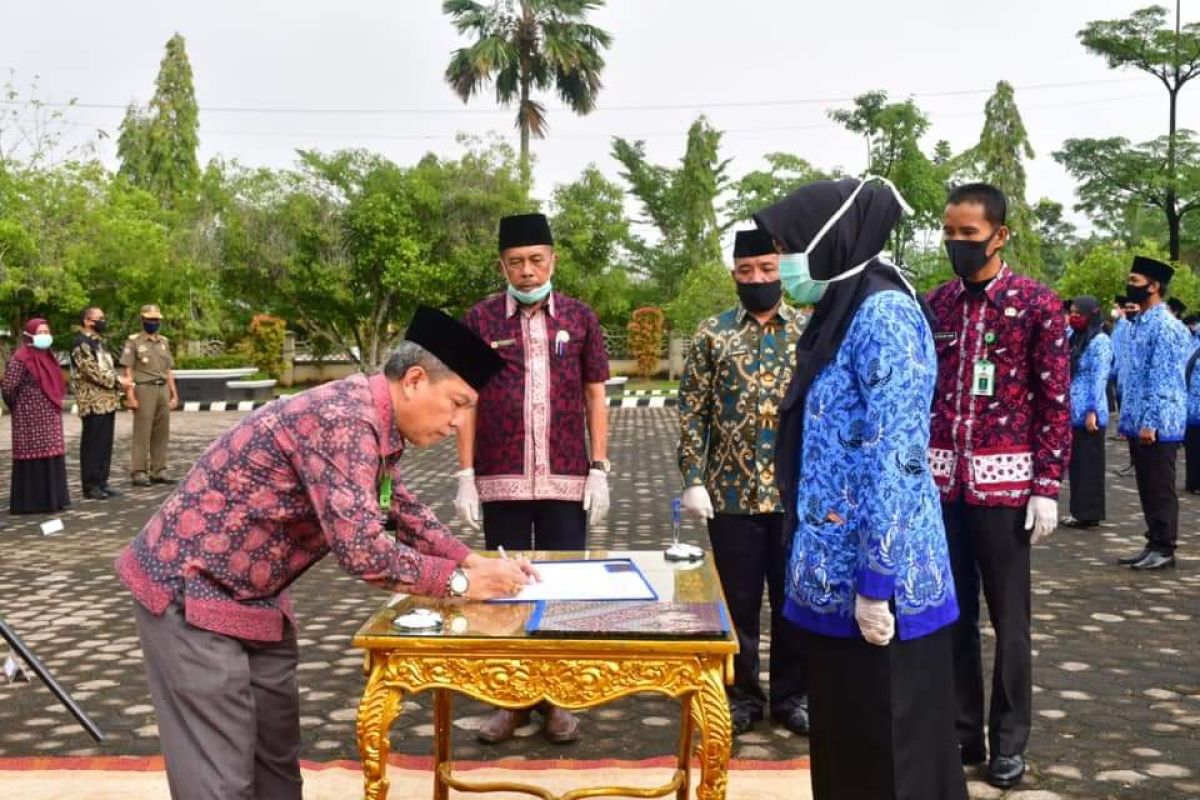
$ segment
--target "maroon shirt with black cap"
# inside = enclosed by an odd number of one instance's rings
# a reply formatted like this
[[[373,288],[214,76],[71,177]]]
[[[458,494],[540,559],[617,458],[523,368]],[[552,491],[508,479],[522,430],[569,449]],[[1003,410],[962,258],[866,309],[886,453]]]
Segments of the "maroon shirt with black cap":
[[[286,587],[331,551],[348,573],[387,590],[443,597],[452,571],[471,553],[403,484],[398,462],[405,446],[396,425],[386,377],[357,375],[264,406],[215,441],[116,562],[117,573],[139,603],[155,614],[162,614],[171,602],[180,603],[189,624],[231,636],[259,641],[280,641],[286,619],[296,622]],[[396,536],[384,530],[379,498],[383,474],[391,475],[394,487],[389,515],[396,521]]]
[[[934,337],[940,366],[933,407],[929,462],[944,503],[962,498],[976,506],[1024,507],[1031,494],[1057,499],[1070,454],[1069,353],[1061,301],[1050,288],[1029,277],[1015,274],[1006,263],[978,297],[969,292],[958,278],[934,290],[927,298],[935,319]],[[983,358],[995,364],[995,388],[991,397],[972,395],[974,364]]]
[[[589,465],[586,441],[585,384],[604,383],[609,377],[608,356],[596,314],[583,302],[555,292],[532,311],[521,308],[506,292],[491,296],[469,310],[463,322],[502,356],[506,366],[479,393],[476,418],[474,468],[480,501],[548,500],[581,501]]]

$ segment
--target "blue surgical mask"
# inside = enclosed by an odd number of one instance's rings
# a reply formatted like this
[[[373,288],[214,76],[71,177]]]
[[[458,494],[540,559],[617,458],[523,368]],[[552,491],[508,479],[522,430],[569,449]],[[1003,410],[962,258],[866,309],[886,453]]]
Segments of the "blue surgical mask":
[[[905,212],[911,214],[912,210],[891,181],[877,176],[866,176],[842,205],[817,233],[802,252],[781,255],[779,270],[781,281],[789,296],[799,305],[815,305],[824,296],[829,284],[848,279],[861,273],[877,255],[828,280],[818,280],[812,277],[809,265],[809,255],[823,238],[850,209],[862,188],[870,181],[879,180],[888,186]]]
[[[510,296],[519,303],[526,305],[531,305],[539,302],[545,299],[552,291],[552,282],[548,281],[539,287],[530,291],[523,291],[518,289],[511,284],[508,284],[507,291]]]
[[[51,346],[53,342],[53,338],[51,334],[37,334],[32,337],[32,343],[35,348],[42,350],[48,350]]]

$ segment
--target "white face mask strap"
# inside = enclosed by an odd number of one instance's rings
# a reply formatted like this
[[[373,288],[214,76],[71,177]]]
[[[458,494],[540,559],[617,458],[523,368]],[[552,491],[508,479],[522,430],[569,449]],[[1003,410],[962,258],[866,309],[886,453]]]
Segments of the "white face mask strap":
[[[864,183],[868,181],[875,180],[883,183],[890,189],[901,208],[906,215],[912,215],[914,210],[899,191],[891,180],[882,176],[870,175],[864,178]]]

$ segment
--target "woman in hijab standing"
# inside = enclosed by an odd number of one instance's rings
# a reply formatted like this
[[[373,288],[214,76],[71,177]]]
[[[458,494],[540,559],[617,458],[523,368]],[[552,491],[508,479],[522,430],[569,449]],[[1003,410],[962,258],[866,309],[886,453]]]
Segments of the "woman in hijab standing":
[[[954,729],[953,673],[949,626],[958,613],[938,495],[927,462],[931,405],[937,372],[934,344],[926,314],[913,289],[894,266],[879,257],[905,206],[893,188],[868,179],[813,182],[754,216],[782,249],[780,273],[785,287],[798,303],[816,302],[814,314],[797,345],[797,367],[781,410],[777,471],[789,518],[785,529],[793,535],[784,615],[804,631],[808,646],[813,797],[817,800],[967,800]]]
[[[1105,492],[1104,477],[1105,455],[1104,438],[1108,422],[1107,379],[1112,370],[1114,354],[1111,339],[1102,330],[1103,321],[1098,301],[1091,296],[1080,296],[1072,301],[1068,322],[1072,334],[1070,345],[1072,452],[1069,464],[1070,514],[1059,522],[1063,526],[1084,529],[1098,526],[1105,517]]]
[[[62,416],[62,408],[66,393],[66,384],[62,370],[50,351],[52,336],[47,321],[37,317],[27,323],[22,334],[23,342],[8,364],[0,388],[4,401],[11,412],[13,463],[10,499],[10,514],[54,512],[68,507],[70,502],[66,471]]]

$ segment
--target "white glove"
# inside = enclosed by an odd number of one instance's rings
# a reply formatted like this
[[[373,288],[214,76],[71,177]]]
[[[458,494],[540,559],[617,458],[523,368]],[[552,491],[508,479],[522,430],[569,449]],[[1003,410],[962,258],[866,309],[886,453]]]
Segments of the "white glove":
[[[1035,544],[1047,536],[1056,528],[1058,523],[1057,512],[1057,500],[1050,498],[1033,494],[1028,501],[1025,522],[1025,530],[1032,531],[1030,543]]]
[[[711,499],[705,487],[701,485],[696,485],[685,489],[681,497],[681,507],[686,512],[704,520],[708,520],[714,518],[714,511]]]
[[[855,617],[864,639],[869,643],[880,646],[887,646],[895,634],[895,621],[887,600],[874,600],[861,595],[856,595],[855,604]]]
[[[603,521],[607,515],[610,505],[608,482],[608,475],[604,470],[590,469],[585,482],[583,497],[583,508],[586,513],[589,526],[596,525]]]
[[[457,519],[472,529],[479,530],[481,526],[482,508],[475,482],[475,473],[473,468],[466,468],[455,474],[458,479],[458,487],[454,502]]]

